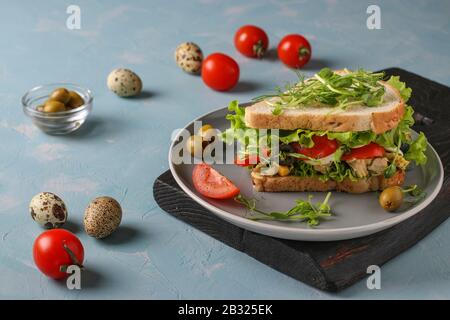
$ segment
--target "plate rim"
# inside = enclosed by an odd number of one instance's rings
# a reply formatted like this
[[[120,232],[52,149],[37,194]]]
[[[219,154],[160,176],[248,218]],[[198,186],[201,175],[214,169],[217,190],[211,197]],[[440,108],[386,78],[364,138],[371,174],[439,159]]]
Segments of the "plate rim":
[[[351,232],[360,234],[355,236],[345,236],[339,239],[350,239],[363,236],[361,232],[370,231],[366,235],[375,233],[395,225],[410,218],[424,209],[436,198],[442,188],[444,177],[444,171],[442,162],[439,155],[431,144],[427,140],[427,145],[437,157],[439,168],[439,176],[437,186],[429,196],[415,207],[406,212],[378,222],[359,226],[325,229],[309,229],[291,228],[284,226],[267,224],[252,220],[236,215],[212,205],[194,193],[182,180],[177,174],[172,160],[174,145],[178,141],[183,130],[187,129],[193,122],[204,118],[215,113],[223,111],[229,107],[221,107],[199,116],[184,126],[172,139],[169,150],[168,158],[169,164],[169,168],[176,182],[189,197],[202,206],[221,218],[231,223],[236,222],[240,222],[237,226],[251,231],[270,236],[283,239],[294,239],[273,234],[285,233],[294,236],[308,235],[321,236],[329,236],[345,234]],[[330,241],[330,239],[318,240],[317,238],[303,241]],[[245,103],[239,103],[240,106],[246,106],[252,103],[250,101]],[[267,233],[258,231],[258,229],[266,231]]]

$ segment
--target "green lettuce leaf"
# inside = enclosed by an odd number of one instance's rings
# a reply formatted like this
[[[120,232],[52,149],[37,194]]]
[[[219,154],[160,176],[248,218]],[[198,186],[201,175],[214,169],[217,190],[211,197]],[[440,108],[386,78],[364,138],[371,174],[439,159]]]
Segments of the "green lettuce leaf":
[[[397,143],[400,139],[402,143],[410,144],[411,140],[411,136],[410,132],[411,128],[414,123],[413,113],[414,113],[412,106],[406,106],[404,115],[397,127],[384,133],[377,136],[375,140],[376,143],[386,148],[397,148]]]
[[[309,148],[313,147],[314,145],[312,138],[315,135],[324,135],[325,133],[326,132],[314,131],[307,130],[299,129],[289,134],[284,136],[280,136],[280,141],[285,144],[288,144],[293,142],[297,142],[300,144]]]
[[[226,131],[222,133],[222,140],[228,144],[232,144],[235,140],[240,141],[242,140],[242,133],[239,129],[245,130],[246,128],[245,121],[244,116],[245,118],[245,109],[240,107],[237,100],[231,101],[227,109],[235,113],[228,113],[225,118],[230,121],[230,128],[226,130]]]
[[[413,161],[418,165],[422,165],[426,163],[427,162],[427,158],[425,154],[425,153],[427,146],[427,140],[423,132],[420,132],[420,133],[417,139],[411,143],[408,150],[405,155],[405,159],[410,160],[408,161]]]
[[[293,165],[293,175],[301,177],[316,177],[322,181],[326,181],[331,179],[340,182],[347,178],[355,182],[358,179],[353,173],[352,169],[344,162],[333,162],[330,166],[325,174],[323,174],[315,170],[313,166],[302,161],[296,161]]]
[[[350,148],[356,147],[368,144],[376,139],[376,134],[371,131],[364,131],[360,132],[328,132],[326,136],[330,139],[334,139],[338,140],[342,144],[347,146]]]
[[[376,134],[370,131],[356,132],[339,132],[317,131],[313,131],[307,130],[299,129],[289,134],[280,137],[280,141],[283,143],[288,144],[293,142],[297,142],[304,146],[310,148],[314,146],[312,138],[315,134],[321,136],[326,135],[330,139],[335,139],[344,145],[350,148],[365,145],[375,140],[377,136]]]
[[[319,173],[314,169],[312,165],[308,164],[303,161],[295,161],[293,165],[293,173],[295,176],[304,177],[314,177],[318,175]]]
[[[352,169],[344,162],[333,162],[324,177],[326,177],[326,180],[331,179],[336,181],[341,182],[346,178],[348,178],[352,181],[355,181],[359,179],[353,174],[353,173]]]
[[[401,82],[399,76],[391,76],[387,83],[399,90],[400,94],[404,101],[406,103],[409,99],[411,95],[412,91],[412,89],[407,87],[405,82]]]
[[[377,136],[375,140],[376,143],[384,147],[385,148],[396,148],[396,141],[399,141],[395,139],[396,134],[396,130],[391,130]]]
[[[414,111],[412,107],[410,106],[406,106],[404,115],[395,130],[396,130],[396,136],[401,138],[402,141],[406,143],[411,141],[410,129],[414,124],[415,122],[413,116]]]

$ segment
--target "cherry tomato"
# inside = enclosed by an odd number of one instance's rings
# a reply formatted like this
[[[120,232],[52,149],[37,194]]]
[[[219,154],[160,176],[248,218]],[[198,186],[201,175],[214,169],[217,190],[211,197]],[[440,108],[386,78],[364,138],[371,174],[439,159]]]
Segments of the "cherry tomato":
[[[339,145],[337,141],[328,139],[327,136],[319,136],[317,135],[312,137],[313,143],[314,141],[314,146],[310,148],[306,148],[301,146],[300,144],[295,142],[291,144],[294,148],[297,153],[304,155],[310,158],[317,159],[323,158],[335,152]]]
[[[269,40],[267,35],[264,30],[256,26],[252,25],[245,25],[238,29],[235,35],[234,39],[234,43],[237,50],[242,54],[248,57],[253,58],[260,58],[264,55],[267,50],[269,44]]]
[[[350,150],[351,151],[347,153],[342,156],[341,159],[345,161],[349,160],[358,159],[369,159],[384,156],[385,152],[384,148],[377,144],[373,142],[372,142],[367,145],[358,148],[354,148]]]
[[[238,188],[228,179],[215,170],[210,166],[204,163],[195,166],[192,176],[194,186],[197,191],[201,194],[207,197],[217,199],[229,199],[237,196],[240,192],[239,188]]]
[[[300,68],[306,64],[310,60],[312,51],[309,43],[307,39],[300,35],[296,34],[291,34],[284,37],[280,42],[277,49],[278,55],[281,61],[288,66],[294,68]]]
[[[68,231],[63,229],[53,229],[43,232],[35,241],[33,247],[33,255],[35,263],[40,271],[49,277],[56,279],[61,279],[66,277],[69,275],[63,269],[71,265],[82,265],[84,258],[84,249],[79,239],[75,235]]]
[[[230,57],[224,54],[220,53],[214,53],[210,55],[203,61],[201,74],[203,80],[205,84],[215,90],[220,91],[225,91],[229,90],[234,87],[237,83],[239,79],[240,70],[238,65],[236,61]]]

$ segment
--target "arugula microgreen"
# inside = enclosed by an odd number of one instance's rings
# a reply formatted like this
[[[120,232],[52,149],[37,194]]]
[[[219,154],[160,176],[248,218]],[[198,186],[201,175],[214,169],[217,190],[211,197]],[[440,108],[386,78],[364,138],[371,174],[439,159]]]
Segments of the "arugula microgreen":
[[[374,73],[361,69],[357,71],[351,72],[347,70],[345,74],[340,74],[334,73],[330,68],[323,68],[316,74],[312,78],[306,79],[303,75],[299,75],[299,81],[295,84],[287,84],[284,89],[277,88],[275,94],[263,95],[253,99],[257,101],[270,98],[278,98],[274,100],[265,100],[268,104],[274,107],[272,113],[279,116],[285,108],[298,108],[310,104],[323,104],[337,108],[344,109],[352,105],[362,104],[371,107],[381,104],[385,91],[384,87],[378,82],[384,78],[384,73]]]
[[[406,200],[404,201],[407,202],[411,204],[415,204],[419,202],[425,198],[427,194],[424,190],[416,185],[411,185],[407,187],[402,189],[402,192],[405,193],[409,194],[409,195],[414,198]]]
[[[401,145],[402,143],[402,139],[401,135],[399,135],[398,140],[398,144],[397,144],[394,156],[391,162],[384,172],[384,177],[386,178],[390,178],[397,172],[397,168],[396,161],[399,154]]]
[[[255,220],[289,221],[301,221],[305,222],[310,226],[315,226],[319,225],[321,219],[332,216],[331,208],[328,203],[331,196],[331,192],[329,192],[323,202],[319,202],[314,205],[311,201],[314,196],[309,195],[307,200],[298,199],[295,206],[287,211],[283,212],[265,212],[256,208],[256,199],[249,199],[240,194],[235,197],[235,201],[245,206],[247,209],[256,214],[248,219]]]

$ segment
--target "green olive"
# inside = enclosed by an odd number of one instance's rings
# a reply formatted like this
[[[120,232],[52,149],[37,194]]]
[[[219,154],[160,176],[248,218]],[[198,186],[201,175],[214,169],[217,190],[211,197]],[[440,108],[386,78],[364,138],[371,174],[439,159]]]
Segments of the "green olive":
[[[203,151],[203,140],[200,136],[196,135],[193,135],[189,137],[186,143],[188,149],[191,155],[201,158]]]
[[[66,104],[67,107],[71,109],[77,108],[81,106],[85,103],[83,99],[79,94],[74,91],[69,91],[69,95],[70,97],[67,103]]]
[[[62,102],[54,100],[47,100],[44,105],[44,109],[43,111],[47,113],[52,113],[66,111],[65,106]]]
[[[69,101],[70,97],[69,91],[67,89],[63,88],[58,88],[53,91],[48,99],[58,101],[64,104],[65,104]]]
[[[204,141],[212,141],[215,133],[214,127],[211,125],[207,124],[205,125],[204,125],[199,129],[198,134]]]
[[[402,204],[403,200],[403,192],[400,186],[393,186],[387,188],[381,193],[379,198],[379,202],[383,209],[390,212],[397,210]]]

